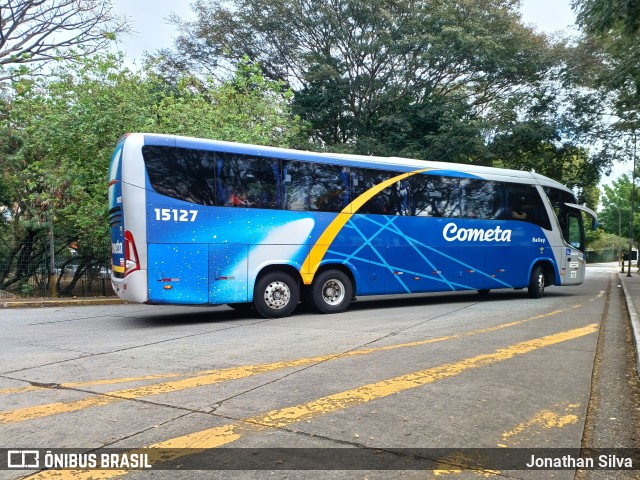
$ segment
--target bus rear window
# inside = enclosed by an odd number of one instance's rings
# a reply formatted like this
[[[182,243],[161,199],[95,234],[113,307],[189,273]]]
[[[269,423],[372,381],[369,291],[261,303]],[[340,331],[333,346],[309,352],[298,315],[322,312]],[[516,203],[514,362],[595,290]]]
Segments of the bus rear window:
[[[176,199],[207,206],[239,206],[261,208],[281,208],[279,163],[273,159],[226,153],[161,146],[144,146],[142,152],[151,186],[158,193]]]
[[[215,182],[215,157],[213,152],[162,146],[143,146],[142,151],[151,187],[158,193],[177,199],[203,205],[216,205]]]

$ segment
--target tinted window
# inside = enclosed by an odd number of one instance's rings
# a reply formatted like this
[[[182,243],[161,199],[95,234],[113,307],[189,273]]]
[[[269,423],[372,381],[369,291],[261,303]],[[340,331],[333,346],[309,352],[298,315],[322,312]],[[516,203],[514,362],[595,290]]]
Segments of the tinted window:
[[[461,217],[461,198],[460,183],[458,178],[424,175],[417,175],[410,178],[409,182],[411,186],[412,198],[412,204],[416,215],[421,216],[450,217]]]
[[[520,184],[505,184],[505,204],[502,210],[502,218],[521,220],[536,224],[546,229],[551,229],[549,218],[543,202],[535,186]]]
[[[289,210],[310,210],[330,212],[340,212],[348,203],[348,185],[349,179],[347,170],[339,166],[291,161],[287,161],[282,163],[285,182],[285,208]]]
[[[582,220],[579,213],[568,213],[568,234],[566,239],[569,244],[574,247],[584,252],[584,244],[583,233]]]
[[[215,161],[214,152],[158,146],[143,146],[142,151],[150,182],[154,190],[163,195],[190,202],[205,205],[216,205],[215,184]]]
[[[490,219],[495,219],[500,210],[501,202],[501,184],[491,181],[468,179],[460,179],[461,210],[463,218]]]
[[[565,240],[569,241],[570,234],[569,229],[568,213],[573,210],[566,206],[566,203],[576,203],[575,196],[569,192],[551,187],[545,187],[545,191],[551,203],[560,225],[561,231]]]
[[[410,198],[410,188],[407,178],[392,184],[375,195],[360,208],[357,213],[370,214],[401,215],[411,215]],[[401,174],[398,172],[393,172],[351,168],[352,198],[354,199],[380,184]]]
[[[216,172],[217,180],[218,204],[236,207],[273,208],[281,208],[280,194],[279,167],[277,160],[267,158],[225,153],[217,153],[216,158]]]

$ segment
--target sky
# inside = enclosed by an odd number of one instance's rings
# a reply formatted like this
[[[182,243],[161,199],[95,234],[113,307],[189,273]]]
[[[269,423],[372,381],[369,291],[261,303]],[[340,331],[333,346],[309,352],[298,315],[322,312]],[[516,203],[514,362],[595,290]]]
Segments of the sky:
[[[188,19],[193,17],[190,7],[192,0],[112,0],[115,12],[128,17],[133,30],[132,34],[119,41],[119,47],[126,55],[129,62],[133,65],[139,63],[145,51],[150,53],[162,48],[172,47],[173,39],[177,33],[174,27],[167,20],[170,14],[174,13],[183,19]],[[549,34],[560,31],[571,31],[574,26],[575,17],[570,7],[570,0],[521,0],[521,10],[524,22],[542,32]],[[630,172],[632,166],[628,162],[615,165],[611,176],[602,178],[602,183],[609,184],[621,174]]]

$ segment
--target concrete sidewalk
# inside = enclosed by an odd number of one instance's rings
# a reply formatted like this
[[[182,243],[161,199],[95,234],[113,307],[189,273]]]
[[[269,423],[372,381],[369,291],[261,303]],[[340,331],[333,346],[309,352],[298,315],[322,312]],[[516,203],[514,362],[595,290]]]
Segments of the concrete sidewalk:
[[[631,324],[636,350],[636,364],[638,372],[640,373],[640,320],[637,309],[640,307],[640,273],[636,273],[637,269],[632,264],[631,272],[631,276],[627,276],[627,273],[618,273],[621,284],[626,298],[626,302],[630,318]]]
[[[128,303],[113,295],[112,297],[71,297],[49,298],[0,298],[0,308],[27,308],[50,307],[72,306],[85,305],[100,305],[123,304]]]

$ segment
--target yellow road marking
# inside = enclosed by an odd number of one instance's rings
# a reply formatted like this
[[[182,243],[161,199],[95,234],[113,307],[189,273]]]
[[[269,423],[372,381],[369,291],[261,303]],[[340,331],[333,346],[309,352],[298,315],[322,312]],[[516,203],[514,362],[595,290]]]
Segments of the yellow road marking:
[[[568,425],[572,425],[578,423],[578,416],[570,412],[581,406],[579,403],[564,404],[565,415],[554,410],[562,409],[562,405],[556,405],[553,410],[544,410],[538,412],[530,419],[519,424],[511,430],[503,433],[500,441],[497,446],[503,448],[507,448],[509,442],[512,447],[519,444],[512,441],[512,437],[516,437],[531,429],[536,433],[542,430],[557,428],[563,428]],[[459,452],[440,461],[441,468],[434,470],[435,476],[442,476],[452,474],[457,474],[462,472],[462,466],[467,470],[471,469],[478,476],[486,477],[499,475],[501,471],[486,469],[483,466],[483,459],[466,456]],[[451,467],[451,465],[460,465],[461,467]]]
[[[376,351],[410,347],[441,341],[452,340],[484,333],[488,333],[494,331],[519,325],[531,321],[559,314],[571,309],[580,308],[584,305],[579,304],[565,309],[561,309],[532,317],[487,328],[444,337],[384,347],[378,347],[370,349],[332,355],[331,358],[341,358],[348,355],[359,355],[363,353],[371,353]],[[133,377],[125,377],[110,379],[91,380],[79,382],[67,382],[60,384],[60,388],[74,388],[95,386],[102,385],[111,385],[121,383],[130,383],[149,380],[155,380],[171,378],[186,377],[193,375],[199,376],[219,373],[219,369],[213,370],[205,370],[194,372],[172,373],[166,373]],[[48,387],[31,385],[29,386],[0,389],[0,395],[23,393],[39,390],[48,389]]]
[[[485,477],[495,476],[501,472],[498,471],[485,469],[483,466],[485,459],[480,456],[474,456],[461,452],[457,452],[439,461],[438,465],[444,467],[434,469],[432,473],[436,476],[439,476],[462,473],[463,470],[472,470],[475,475]],[[460,467],[451,467],[451,465],[457,465]]]
[[[262,430],[268,428],[282,429],[290,425],[334,412],[361,405],[372,401],[458,375],[467,371],[496,363],[546,347],[582,337],[598,331],[598,324],[591,324],[583,327],[522,342],[500,349],[488,354],[483,354],[456,362],[414,372],[323,397],[304,404],[278,409],[239,421],[241,423],[215,427],[171,439],[151,445],[146,448],[170,449],[149,457],[152,462],[165,462],[206,450],[223,446],[238,440],[248,430]],[[113,478],[126,474],[128,470],[83,470],[83,471],[63,471],[64,478],[80,479]],[[29,477],[35,479],[46,479],[60,477],[61,471],[44,471]],[[132,452],[142,452],[140,448]]]
[[[32,391],[41,390],[46,388],[44,387],[35,386],[29,385],[31,386],[20,387],[16,387],[10,388],[0,389],[0,394],[4,395],[20,393],[24,393]]]
[[[570,412],[580,406],[579,404],[571,404],[566,407],[564,415],[551,410],[543,410],[537,413],[530,419],[519,424],[511,430],[503,433],[501,437],[503,442],[510,442],[512,446],[518,444],[513,442],[513,438],[532,428],[538,430],[542,429],[563,428],[568,425],[576,424],[578,421],[578,416]],[[505,448],[508,446],[504,443],[499,443],[498,446]]]
[[[53,415],[78,411],[87,408],[102,406],[126,400],[179,391],[210,385],[226,381],[235,380],[259,374],[308,365],[332,360],[366,355],[378,352],[414,347],[488,333],[515,326],[531,321],[557,315],[570,309],[561,309],[539,315],[482,329],[446,336],[393,345],[354,350],[343,353],[312,357],[272,363],[235,367],[225,369],[202,371],[199,375],[181,380],[162,383],[110,392],[70,402],[60,402],[17,409],[0,413],[0,424],[21,422]],[[110,383],[107,379],[93,383],[98,384]],[[125,381],[132,381],[137,379],[130,378]],[[153,376],[137,378],[155,378]],[[75,385],[67,383],[61,386]]]
[[[106,385],[112,385],[120,383],[128,383],[149,380],[153,380],[182,377],[193,375],[193,372],[186,372],[184,373],[167,373],[134,377],[126,377],[111,379],[91,380],[79,382],[66,382],[58,385],[63,388],[75,388],[91,386]],[[45,390],[49,388],[45,386],[30,385],[30,386],[0,389],[0,395],[23,393],[38,390]]]

